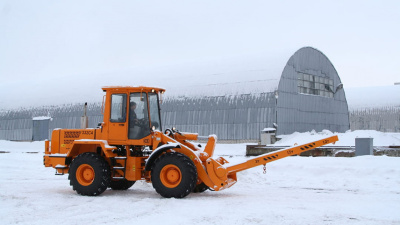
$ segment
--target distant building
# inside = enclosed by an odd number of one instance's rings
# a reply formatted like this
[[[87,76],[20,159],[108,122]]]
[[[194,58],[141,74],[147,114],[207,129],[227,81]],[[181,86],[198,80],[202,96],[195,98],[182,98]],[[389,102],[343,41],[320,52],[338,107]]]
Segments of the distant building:
[[[268,127],[276,129],[277,134],[289,134],[297,131],[301,132],[313,130],[319,131],[326,129],[336,132],[343,132],[350,129],[348,108],[344,90],[339,76],[333,65],[323,53],[314,48],[306,47],[300,49],[291,56],[280,72],[273,73],[259,74],[258,80],[248,80],[244,82],[232,84],[229,80],[224,84],[198,86],[192,92],[204,92],[199,96],[187,96],[166,98],[163,107],[163,121],[166,126],[175,126],[182,130],[196,132],[205,135],[211,133],[216,133],[219,139],[228,140],[258,140],[261,130]],[[230,94],[229,90],[237,91]]]
[[[184,88],[165,87],[167,91],[162,107],[163,128],[174,127],[180,130],[190,132],[196,132],[201,135],[216,134],[220,140],[250,141],[259,140],[260,131],[266,128],[276,128],[277,135],[314,130],[319,131],[326,129],[336,132],[343,132],[350,129],[349,112],[344,90],[339,76],[333,65],[323,53],[313,47],[304,47],[295,52],[289,59],[283,59],[277,60],[283,64],[274,65],[274,69],[268,70],[260,70],[230,71],[217,75],[202,73],[208,76],[194,76],[183,74],[188,81],[188,85]],[[84,105],[63,106],[47,107],[9,111],[0,113],[0,139],[15,140],[30,140],[44,136],[33,132],[45,132],[44,126],[48,126],[48,136],[53,128],[79,128]],[[101,109],[101,103],[88,105],[89,127],[96,127],[98,122],[102,121]],[[39,116],[48,116],[50,119],[31,120]],[[34,126],[40,127],[35,130]]]

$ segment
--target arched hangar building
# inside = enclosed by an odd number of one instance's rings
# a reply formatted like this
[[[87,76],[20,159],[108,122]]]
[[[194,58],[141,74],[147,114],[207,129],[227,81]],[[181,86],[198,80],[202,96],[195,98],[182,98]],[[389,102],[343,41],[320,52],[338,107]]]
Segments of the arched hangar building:
[[[234,77],[234,72],[221,75],[219,80],[205,82],[209,84],[192,86],[189,91],[183,91],[188,94],[179,97],[177,93],[167,98],[162,107],[164,126],[174,126],[182,130],[200,133],[204,135],[212,133],[217,134],[219,139],[226,140],[259,140],[260,131],[266,128],[276,128],[276,135],[315,130],[319,131],[326,129],[335,132],[343,132],[350,129],[348,107],[343,86],[336,70],[327,57],[317,49],[310,47],[304,47],[295,52],[283,66],[283,70],[268,71],[248,71],[242,75],[242,81],[231,81],[229,77]]]
[[[276,135],[315,130],[319,131],[327,129],[333,132],[344,132],[350,129],[348,107],[344,90],[337,72],[327,57],[317,49],[310,47],[304,47],[295,52],[289,59],[282,57],[273,57],[269,60],[262,60],[255,62],[251,59],[237,61],[233,63],[216,63],[194,67],[165,69],[161,71],[146,71],[143,77],[152,77],[142,82],[141,85],[158,86],[167,89],[161,106],[162,112],[163,129],[175,126],[178,130],[189,132],[195,132],[203,136],[211,134],[217,134],[219,140],[244,141],[257,141],[260,137],[260,131],[266,128],[276,128]],[[66,106],[57,106],[8,111],[0,113],[0,139],[13,140],[39,140],[45,137],[50,138],[52,129],[59,128],[80,128],[80,119],[83,109],[83,104],[73,104]],[[96,127],[98,122],[102,121],[101,102],[88,105],[89,127]],[[124,76],[117,79],[126,84],[134,86],[141,83],[132,81],[132,76]]]

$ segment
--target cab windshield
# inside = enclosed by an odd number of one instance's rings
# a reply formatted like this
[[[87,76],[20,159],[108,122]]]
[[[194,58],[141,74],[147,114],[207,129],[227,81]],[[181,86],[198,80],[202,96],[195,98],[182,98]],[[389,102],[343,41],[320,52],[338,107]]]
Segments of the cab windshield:
[[[161,131],[162,130],[161,125],[160,113],[159,104],[158,94],[156,93],[149,93],[149,103],[150,109],[151,127],[153,127],[154,125],[155,130]]]

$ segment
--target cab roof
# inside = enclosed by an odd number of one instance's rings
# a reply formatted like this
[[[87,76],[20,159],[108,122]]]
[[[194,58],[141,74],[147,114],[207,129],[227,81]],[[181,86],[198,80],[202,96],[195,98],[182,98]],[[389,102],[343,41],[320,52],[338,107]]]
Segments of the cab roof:
[[[109,91],[120,91],[137,92],[165,92],[165,89],[155,87],[137,86],[139,87],[127,86],[104,86],[106,87],[102,87],[102,89],[104,92]]]

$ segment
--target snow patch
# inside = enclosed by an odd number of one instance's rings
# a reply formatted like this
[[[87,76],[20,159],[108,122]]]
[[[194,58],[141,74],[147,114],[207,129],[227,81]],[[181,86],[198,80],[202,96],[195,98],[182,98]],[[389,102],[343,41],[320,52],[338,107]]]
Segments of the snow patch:
[[[34,117],[31,119],[36,121],[39,120],[50,120],[53,118],[46,116],[40,116],[38,117]]]
[[[292,146],[295,144],[303,144],[326,138],[333,135],[338,135],[339,140],[335,144],[337,146],[355,146],[355,139],[358,138],[369,137],[373,138],[374,146],[381,146],[400,145],[400,133],[386,133],[378,131],[372,130],[364,130],[348,131],[344,133],[334,133],[328,130],[324,130],[320,132],[313,131],[300,133],[298,132],[288,135],[281,135],[277,136],[280,140],[271,146]],[[330,144],[326,146],[332,146],[333,144]]]

